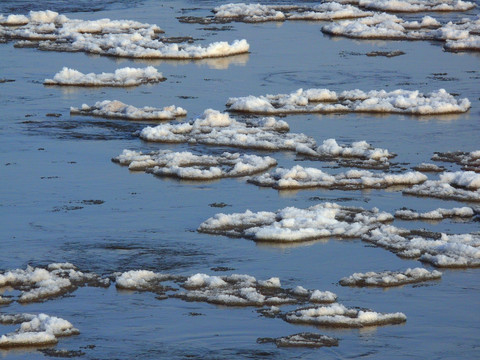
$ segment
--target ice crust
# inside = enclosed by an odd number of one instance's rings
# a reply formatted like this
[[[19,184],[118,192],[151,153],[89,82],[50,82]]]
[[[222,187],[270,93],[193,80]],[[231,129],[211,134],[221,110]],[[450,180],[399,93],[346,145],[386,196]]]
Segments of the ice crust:
[[[441,278],[442,273],[436,270],[431,271],[431,272],[423,268],[409,268],[402,272],[389,271],[379,272],[355,273],[351,276],[342,278],[339,282],[342,286],[366,286],[387,287],[391,287],[437,279]]]
[[[402,229],[389,225],[383,225],[362,236],[363,240],[370,242],[387,249],[395,253],[400,257],[416,259],[429,263],[437,267],[451,267],[455,268],[472,267],[480,267],[480,234],[456,234],[450,235],[443,233],[433,237],[422,236],[413,231]]]
[[[479,173],[480,171],[480,150],[469,152],[463,152],[459,151],[453,152],[447,152],[443,153],[439,152],[435,153],[431,160],[437,161],[448,162],[452,162],[462,166],[462,170],[473,171]]]
[[[406,316],[401,312],[385,314],[367,310],[360,310],[348,308],[341,304],[336,303],[331,305],[294,310],[286,314],[285,321],[292,323],[307,324],[319,326],[336,327],[359,328],[369,326],[387,325],[400,324],[406,322]]]
[[[454,200],[463,201],[469,201],[476,202],[480,201],[480,174],[470,171],[460,171],[456,172],[446,172],[440,175],[439,180],[428,180],[422,184],[416,185],[410,188],[402,190],[404,194]]]
[[[476,7],[475,3],[461,0],[335,0],[335,2],[355,5],[366,9],[378,11],[393,12],[404,12],[408,13],[425,12],[435,12],[466,11]]]
[[[327,24],[322,27],[322,32],[332,35],[363,39],[415,40],[433,40],[445,42],[444,48],[449,51],[480,51],[480,17],[474,20],[466,18],[456,23],[450,22],[443,25],[435,19],[429,16],[423,17],[421,21],[406,21],[394,15],[383,13],[375,13],[375,15],[365,18],[353,20],[347,20],[336,23]]]
[[[261,338],[257,339],[257,343],[262,343],[273,342],[278,347],[302,347],[315,348],[327,346],[327,347],[334,346],[338,346],[338,339],[334,338],[328,336],[315,333],[310,333],[302,332],[304,333],[299,333],[274,339],[270,338]]]
[[[129,169],[137,171],[142,170],[161,177],[176,177],[181,179],[202,180],[208,180],[220,178],[248,176],[266,170],[277,164],[276,160],[268,156],[262,157],[262,156],[225,152],[220,155],[196,155],[190,152],[159,151],[148,154],[144,154],[140,152],[128,150],[124,150],[122,154],[111,160],[122,165],[128,165]]]
[[[187,142],[193,144],[199,144],[237,147],[244,148],[254,148],[268,150],[289,150],[294,151],[298,145],[302,145],[312,148],[316,145],[314,139],[303,134],[294,134],[286,133],[289,128],[288,124],[284,121],[275,119],[271,117],[257,120],[250,120],[250,124],[240,122],[232,118],[226,113],[221,113],[215,110],[207,109],[201,117],[191,122],[186,122],[178,124],[162,124],[155,127],[147,127],[140,131],[139,135],[142,140],[149,141],[172,143],[178,143]]]
[[[73,114],[111,118],[115,118],[133,120],[170,120],[187,115],[187,111],[181,107],[177,107],[173,105],[165,107],[163,109],[151,107],[138,108],[134,106],[126,104],[117,100],[106,100],[97,102],[92,107],[84,103],[80,108],[72,107],[70,109],[70,113]]]
[[[22,314],[10,315],[0,314],[0,324],[20,324],[20,328],[14,332],[0,336],[0,348],[4,348],[32,346],[39,346],[56,344],[59,337],[75,335],[79,334],[79,330],[73,327],[71,323],[66,320],[41,313],[37,315],[27,314]]]
[[[230,44],[223,41],[215,42],[204,46],[198,45],[171,43],[165,43],[158,39],[158,34],[163,32],[157,25],[145,24],[128,20],[117,20],[103,19],[88,21],[72,19],[52,11],[31,11],[28,17],[13,15],[0,18],[0,36],[9,39],[16,39],[30,41],[41,50],[58,51],[81,52],[118,57],[149,59],[197,59],[230,56],[249,52],[249,43],[244,39],[234,41]],[[5,26],[12,25],[16,20],[19,27]]]
[[[308,90],[299,89],[289,94],[266,95],[257,97],[252,95],[245,97],[233,97],[228,99],[227,107],[232,111],[262,114],[316,113],[355,112],[396,113],[419,115],[429,115],[451,113],[460,113],[468,111],[471,105],[467,98],[457,100],[443,88],[428,94],[422,94],[418,90],[414,91],[400,89],[388,92],[384,90],[374,90],[367,92],[357,89],[337,93],[328,89],[313,88]],[[332,26],[341,26],[337,24]]]
[[[310,7],[306,6],[284,5],[271,5],[236,3],[225,4],[214,8],[215,18],[223,21],[228,20],[254,23],[259,22],[274,21],[297,20],[306,20],[329,21],[337,19],[354,18],[369,16],[373,13],[364,11],[354,6],[332,2],[330,3],[323,3]]]
[[[329,174],[319,169],[310,167],[305,168],[299,165],[297,165],[290,169],[277,168],[270,172],[250,178],[248,182],[252,183],[259,186],[272,187],[279,190],[286,189],[296,189],[317,187],[333,189],[349,190],[374,188],[379,189],[397,185],[406,186],[423,183],[427,180],[427,176],[419,172],[407,172],[402,174],[376,173],[366,170],[352,170],[334,175]]]
[[[293,207],[288,207],[276,212],[260,212],[254,213],[248,210],[244,213],[225,214],[219,213],[200,224],[198,231],[207,233],[249,238],[255,241],[284,242],[293,242],[304,241],[327,237],[349,238],[358,237],[377,227],[382,223],[393,220],[393,215],[373,209],[372,211],[351,207],[344,207],[334,203],[324,203],[305,209],[300,209]]]
[[[476,214],[473,209],[469,207],[463,207],[459,208],[455,208],[449,209],[440,208],[427,212],[423,213],[419,213],[412,210],[406,209],[399,210],[395,212],[395,218],[406,220],[442,220],[446,218],[458,217],[463,218],[468,218],[472,217]]]
[[[93,273],[84,273],[76,269],[72,264],[66,263],[50,264],[48,268],[36,268],[29,266],[25,269],[16,269],[0,273],[0,287],[11,287],[22,292],[16,301],[23,303],[37,302],[56,297],[75,291],[78,287],[87,285],[92,286],[109,287],[109,279],[103,279]]]
[[[157,69],[149,65],[148,67],[143,69],[139,68],[133,68],[127,67],[115,70],[115,73],[104,73],[98,74],[92,73],[84,74],[79,71],[65,67],[55,75],[53,79],[45,79],[43,84],[48,85],[79,86],[98,86],[121,87],[135,86],[148,83],[156,83],[165,80],[161,72],[160,74]]]

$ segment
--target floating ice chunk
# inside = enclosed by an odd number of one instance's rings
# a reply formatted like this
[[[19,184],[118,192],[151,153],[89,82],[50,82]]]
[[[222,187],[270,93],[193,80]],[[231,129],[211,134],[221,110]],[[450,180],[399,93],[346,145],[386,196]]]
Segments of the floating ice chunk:
[[[74,291],[77,287],[86,285],[95,286],[109,286],[109,279],[101,279],[98,275],[91,273],[84,273],[72,268],[72,264],[66,263],[64,264],[51,264],[48,269],[39,268],[35,268],[28,266],[26,270],[18,269],[0,273],[0,287],[9,286],[22,292],[18,299],[18,302],[25,303],[40,301],[65,294]]]
[[[76,70],[65,67],[51,79],[45,79],[44,84],[49,85],[86,86],[103,86],[122,87],[135,86],[148,83],[156,83],[165,80],[161,72],[160,74],[157,69],[151,66],[144,69],[127,67],[115,70],[115,73],[106,73],[96,74],[92,73],[84,74]]]
[[[232,111],[262,114],[314,113],[351,112],[364,112],[397,113],[422,115],[467,112],[471,105],[468,99],[457,100],[443,89],[425,95],[419,92],[399,89],[389,92],[384,90],[364,92],[360,90],[345,91],[338,94],[327,89],[300,89],[290,94],[267,95],[258,97],[253,96],[229,98],[226,105]]]
[[[439,180],[429,180],[422,184],[403,190],[405,194],[455,200],[464,201],[480,201],[480,175],[472,171],[463,172],[448,173],[444,173],[441,175]]]
[[[207,180],[221,178],[245,176],[254,174],[268,169],[277,164],[276,160],[268,156],[264,157],[252,155],[225,152],[218,156],[210,155],[196,155],[189,152],[179,152],[163,151],[153,152],[149,154],[128,150],[124,150],[123,153],[112,160],[123,165],[128,165],[130,170],[143,170],[158,176],[168,176],[177,177],[182,179],[201,180]]]
[[[211,276],[204,274],[197,274],[188,278],[182,285],[187,291],[177,293],[172,296],[189,301],[203,301],[211,303],[232,306],[273,306],[305,302],[305,295],[313,292],[305,289],[306,294],[298,294],[298,292],[281,288],[280,278],[274,277],[267,280],[257,280],[252,276],[234,274],[230,276]],[[326,291],[325,294],[329,293],[328,299],[323,299],[323,302],[333,302],[332,297],[336,298],[335,294]],[[268,312],[276,315],[280,310],[275,307]]]
[[[223,41],[215,42],[204,46],[199,45],[172,43],[164,43],[157,38],[158,33],[163,32],[157,25],[143,24],[135,21],[102,19],[93,21],[71,19],[52,11],[31,12],[28,17],[18,15],[0,16],[0,34],[7,39],[33,40],[40,50],[81,52],[120,57],[156,59],[199,59],[230,56],[249,52],[249,44],[245,39],[233,41],[231,44]]]
[[[304,332],[274,339],[272,338],[261,338],[257,339],[257,343],[267,343],[271,342],[275,343],[277,347],[306,347],[311,348],[338,346],[338,339],[334,338],[328,336],[315,333],[306,333]]]
[[[337,295],[329,291],[326,291],[314,290],[310,296],[310,302],[317,303],[328,303],[335,302],[337,298]]]
[[[20,328],[16,332],[0,336],[0,348],[6,348],[22,346],[38,346],[54,344],[58,343],[58,337],[76,335],[80,333],[71,323],[63,319],[47,315],[42,313],[38,315],[25,314],[9,315],[0,315],[0,323],[5,324],[20,324]]]
[[[445,169],[434,164],[426,163],[421,163],[413,168],[414,170],[422,172],[443,172]]]
[[[337,19],[354,18],[369,16],[373,13],[364,11],[354,6],[335,3],[324,3],[310,7],[306,6],[284,5],[269,5],[236,3],[230,3],[214,8],[215,18],[223,22],[228,21],[237,21],[253,23],[271,21],[300,20],[308,20],[329,21]]]
[[[408,12],[412,13],[421,12],[431,12],[435,11],[439,12],[460,11],[466,11],[476,7],[475,3],[459,0],[334,0],[340,3],[347,3],[371,10],[390,12]]]
[[[22,15],[16,15],[12,14],[5,17],[4,16],[0,14],[0,25],[7,26],[13,26],[26,25],[29,21],[29,20],[26,16]]]
[[[460,208],[454,208],[450,209],[438,208],[438,209],[423,213],[419,213],[411,210],[405,209],[396,211],[394,216],[401,219],[406,220],[441,220],[445,218],[457,217],[466,218],[472,217],[476,214],[473,209],[469,207],[462,207]]]
[[[409,186],[422,183],[426,181],[427,177],[423,174],[419,172],[409,172],[402,174],[375,173],[365,170],[352,170],[334,175],[329,174],[319,169],[309,167],[305,168],[299,165],[297,165],[290,169],[278,168],[268,173],[252,177],[247,181],[259,186],[272,187],[276,189],[296,189],[318,187],[340,189],[345,190],[374,188],[378,189],[398,185]]]
[[[0,294],[0,305],[6,305],[12,302],[13,301],[9,298],[2,297]]]
[[[379,272],[355,273],[351,276],[342,278],[339,282],[342,286],[369,286],[388,287],[414,283],[437,279],[441,278],[442,273],[438,271],[434,270],[431,272],[423,268],[409,268],[403,272],[397,272],[389,271]]]
[[[384,212],[379,212],[377,208],[370,211],[359,208],[344,207],[333,203],[324,203],[305,209],[300,209],[292,207],[285,208],[276,212],[263,212],[253,213],[248,210],[244,213],[230,214],[218,214],[206,220],[199,226],[198,231],[207,233],[243,237],[259,241],[291,242],[311,240],[326,237],[334,237],[345,238],[358,237],[377,227],[382,223],[393,220],[392,215]]]
[[[177,117],[186,116],[187,111],[180,107],[177,107],[173,105],[165,107],[162,109],[150,107],[137,108],[131,105],[124,104],[124,103],[117,100],[112,101],[108,100],[97,102],[92,106],[88,106],[87,104],[83,104],[80,108],[70,107],[70,114],[75,114],[95,116],[110,118],[115,118],[135,120],[169,120],[177,118]]]
[[[204,144],[208,145],[227,146],[246,148],[253,148],[269,150],[289,150],[294,151],[298,145],[302,145],[312,148],[315,146],[315,141],[310,137],[303,134],[285,133],[288,126],[284,121],[280,121],[270,118],[255,121],[251,120],[249,124],[240,122],[232,118],[227,114],[223,114],[215,110],[207,109],[201,117],[190,123],[170,124],[162,124],[155,127],[147,127],[140,131],[139,135],[143,140],[161,142],[173,142],[177,143],[184,142]]]
[[[457,23],[449,22],[443,25],[433,18],[428,16],[423,18],[421,22],[415,21],[406,21],[393,15],[382,13],[367,18],[354,20],[348,20],[337,23],[324,25],[322,28],[322,32],[333,35],[364,39],[381,39],[404,40],[434,40],[446,42],[445,49],[452,51],[461,51],[465,50],[478,51],[478,35],[480,28],[480,18],[472,21],[471,19],[464,19]]]
[[[471,171],[480,172],[480,150],[469,152],[459,152],[461,151],[453,152],[448,152],[442,153],[437,151],[431,159],[435,161],[452,162],[462,166],[462,169]]]
[[[440,267],[476,267],[480,266],[480,234],[461,234],[455,235],[439,234],[432,238],[421,236],[416,232],[400,229],[390,225],[383,225],[362,236],[363,240],[370,242],[394,252],[401,257],[414,258],[430,263],[435,266]]]
[[[311,324],[311,325],[335,327],[351,327],[358,328],[368,326],[390,325],[404,323],[407,317],[401,312],[384,314],[366,310],[360,310],[347,308],[343,305],[339,304],[332,304],[332,305],[317,307],[294,310],[286,314],[285,321],[292,323]]]

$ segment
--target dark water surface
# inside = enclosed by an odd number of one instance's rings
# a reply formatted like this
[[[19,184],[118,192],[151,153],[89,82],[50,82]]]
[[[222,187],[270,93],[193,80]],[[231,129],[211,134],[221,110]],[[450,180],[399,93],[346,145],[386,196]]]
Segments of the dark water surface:
[[[293,325],[278,319],[261,318],[254,308],[230,308],[173,299],[159,300],[151,293],[120,292],[114,288],[81,288],[70,296],[23,306],[16,303],[0,308],[1,313],[45,313],[65,318],[81,331],[80,335],[61,339],[56,348],[84,352],[83,359],[358,359],[476,359],[480,351],[480,274],[478,269],[444,270],[442,280],[420,285],[388,289],[339,287],[338,280],[355,272],[397,270],[423,265],[418,261],[404,260],[383,249],[372,247],[358,239],[321,241],[288,245],[257,244],[251,241],[196,233],[199,223],[219,212],[272,211],[289,206],[304,208],[325,200],[393,212],[402,207],[425,211],[473,204],[407,196],[392,190],[352,191],[314,190],[283,192],[247,184],[243,178],[194,183],[154,177],[144,173],[133,173],[110,161],[125,149],[148,151],[160,149],[195,150],[210,153],[233,149],[215,147],[145,143],[132,134],[149,124],[70,115],[68,109],[106,99],[116,99],[132,105],[161,107],[174,104],[188,110],[187,119],[194,119],[208,108],[224,110],[227,97],[287,93],[299,88],[322,87],[337,91],[354,89],[373,90],[401,88],[426,92],[440,88],[470,99],[472,107],[467,114],[419,117],[399,115],[346,114],[336,115],[293,115],[285,118],[293,132],[303,132],[320,142],[331,137],[342,143],[363,140],[398,154],[396,159],[408,168],[429,160],[435,151],[471,151],[480,149],[480,54],[458,54],[443,52],[441,43],[392,41],[358,41],[322,35],[319,22],[295,22],[255,24],[232,23],[226,31],[210,30],[199,24],[181,24],[175,18],[182,15],[207,16],[218,1],[53,1],[42,2],[1,1],[0,14],[25,13],[29,10],[51,9],[77,19],[127,19],[157,24],[170,36],[192,36],[206,42],[247,38],[252,53],[229,58],[194,61],[142,61],[14,48],[12,43],[0,44],[0,77],[15,81],[0,83],[0,271],[57,262],[71,262],[83,270],[105,275],[137,268],[183,275],[206,273],[211,275],[248,274],[263,279],[278,276],[285,288],[301,285],[306,288],[334,291],[345,306],[370,308],[380,312],[404,312],[408,319],[404,325],[344,330]],[[164,83],[125,89],[43,87],[42,82],[66,66],[85,72],[111,72],[123,66],[142,67],[153,65],[168,78]],[[317,332],[339,338],[339,347],[315,349],[278,349],[272,344],[256,344],[257,338],[284,336],[304,331]],[[394,225],[454,233],[478,232],[480,223],[445,221],[436,224],[396,221]],[[7,359],[42,359],[48,356],[34,349],[0,350],[0,355]],[[293,153],[271,153],[285,168],[299,163]],[[392,58],[364,56],[367,52],[401,50],[406,54]],[[302,166],[316,166],[335,172],[326,162],[302,161]],[[209,205],[222,202],[230,206],[220,209]],[[0,326],[3,335],[16,327]],[[222,272],[211,270],[220,267],[234,269]],[[459,169],[455,164],[445,164],[448,169]]]

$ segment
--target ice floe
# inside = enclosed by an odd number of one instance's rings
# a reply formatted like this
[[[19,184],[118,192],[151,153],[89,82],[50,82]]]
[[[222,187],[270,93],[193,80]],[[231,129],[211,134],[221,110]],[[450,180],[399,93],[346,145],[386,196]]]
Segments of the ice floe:
[[[348,238],[359,237],[386,222],[393,220],[393,216],[388,213],[379,211],[375,208],[371,210],[352,207],[344,207],[334,203],[324,203],[305,209],[301,209],[293,207],[289,207],[273,212],[259,212],[255,213],[248,210],[243,213],[226,214],[220,213],[206,220],[198,227],[198,231],[213,234],[218,234],[235,237],[242,237],[258,241],[281,242],[293,242],[304,241],[327,237]]]
[[[404,189],[402,193],[412,195],[421,196],[462,201],[471,201],[475,202],[480,201],[480,174],[470,171],[460,171],[458,172],[448,172],[441,174],[439,180],[430,180],[426,181],[422,184],[416,185],[411,188]]]
[[[370,10],[390,12],[407,12],[411,13],[422,12],[435,12],[466,11],[475,7],[476,3],[460,0],[335,0],[335,2],[355,5]]]
[[[163,32],[157,25],[145,24],[128,20],[117,20],[103,19],[87,21],[69,18],[52,11],[31,11],[28,17],[12,15],[0,18],[0,37],[24,41],[29,43],[19,43],[19,46],[34,46],[41,50],[56,51],[83,52],[101,55],[120,57],[151,59],[197,59],[230,56],[249,52],[249,43],[244,39],[234,41],[230,44],[223,41],[215,42],[204,46],[198,45],[163,42],[158,39],[158,34]],[[17,27],[11,27],[16,22]]]
[[[271,117],[262,119],[253,119],[246,123],[240,122],[232,118],[226,113],[221,113],[215,110],[207,109],[202,116],[192,122],[188,122],[176,124],[162,124],[155,127],[147,127],[140,131],[139,135],[143,140],[148,141],[171,143],[176,143],[187,142],[193,144],[199,143],[199,144],[263,149],[268,150],[288,150],[295,151],[298,145],[302,145],[313,148],[316,144],[314,139],[303,134],[287,133],[289,126],[285,121],[275,119]]]
[[[362,39],[417,40],[433,40],[445,42],[444,49],[451,51],[476,51],[480,50],[479,42],[480,21],[480,17],[474,20],[466,18],[456,23],[450,22],[443,25],[435,19],[429,16],[423,17],[421,21],[407,21],[396,16],[384,13],[377,13],[371,17],[353,20],[347,20],[336,23],[327,24],[322,27],[322,32],[333,35]]]
[[[347,190],[366,189],[370,188],[377,189],[400,185],[401,186],[410,186],[422,183],[427,180],[427,176],[419,172],[407,172],[402,174],[376,173],[366,170],[350,170],[346,172],[332,175],[317,168],[307,167],[297,165],[289,169],[281,168],[277,168],[270,172],[250,178],[248,182],[252,183],[259,186],[272,187],[279,190],[286,189],[295,189],[319,187],[323,188]]]
[[[117,100],[106,100],[97,102],[92,107],[84,103],[80,108],[72,107],[69,109],[71,114],[103,117],[108,118],[114,118],[134,120],[169,120],[188,115],[187,111],[181,107],[177,107],[173,105],[165,107],[163,109],[151,107],[138,108],[134,106],[126,104]]]
[[[316,333],[308,333],[305,332],[277,338],[261,338],[257,339],[257,343],[274,343],[278,347],[306,347],[310,348],[338,346],[338,339],[334,338],[324,335]]]
[[[462,207],[460,208],[454,208],[450,209],[438,208],[438,209],[423,213],[419,213],[412,210],[406,209],[399,210],[395,212],[395,218],[406,220],[441,220],[447,218],[452,218],[456,217],[461,218],[470,218],[474,216],[475,212],[472,208],[468,207]]]
[[[400,324],[406,322],[406,316],[402,313],[380,313],[368,310],[360,310],[346,307],[341,304],[336,303],[326,306],[313,307],[295,310],[287,313],[285,317],[286,321],[291,323],[308,324],[317,326],[359,328],[369,326],[389,325]]]
[[[443,172],[445,169],[434,164],[428,163],[422,163],[412,168],[414,169],[414,170],[422,172]]]
[[[383,225],[362,236],[363,240],[370,242],[387,249],[395,253],[400,257],[416,259],[426,262],[438,267],[476,267],[480,266],[480,234],[447,234],[425,233],[403,229],[390,225]]]
[[[307,6],[285,5],[268,5],[256,4],[234,3],[225,4],[214,8],[215,19],[219,20],[223,22],[227,21],[256,22],[296,20],[304,20],[331,21],[337,19],[355,18],[369,16],[373,13],[364,11],[354,6],[331,2],[329,3],[324,3],[309,7]]]
[[[442,273],[436,270],[431,271],[431,272],[423,268],[409,268],[403,272],[397,271],[371,272],[361,273],[355,273],[351,276],[342,278],[339,282],[342,286],[366,286],[387,287],[398,286],[442,278]]]
[[[177,177],[182,179],[201,180],[207,180],[220,178],[248,176],[263,171],[267,170],[277,164],[276,160],[268,156],[262,157],[262,156],[225,152],[220,155],[196,155],[190,152],[155,151],[149,154],[144,154],[140,152],[128,150],[124,150],[122,154],[112,159],[122,165],[128,165],[130,170],[143,170],[158,176],[162,176]]]
[[[338,297],[330,291],[308,290],[300,286],[294,289],[285,289],[281,287],[280,279],[275,277],[265,280],[257,280],[254,276],[235,274],[227,276],[213,276],[201,273],[195,274],[186,278],[179,276],[168,275],[145,270],[132,270],[116,276],[116,288],[123,289],[153,292],[159,294],[168,294],[172,297],[178,298],[188,301],[197,301],[230,306],[269,306],[310,302],[315,303],[334,303]],[[180,291],[168,285],[169,281],[184,288]]]
[[[76,269],[72,264],[65,263],[50,264],[47,268],[35,268],[28,266],[25,270],[21,269],[12,270],[0,273],[0,288],[5,287],[9,287],[21,291],[21,295],[16,300],[21,303],[27,303],[41,301],[66,294],[75,291],[78,287],[87,285],[92,286],[109,287],[109,279],[103,279],[93,273],[84,273]]]
[[[5,334],[0,337],[0,348],[22,347],[29,346],[39,346],[56,344],[59,337],[75,335],[79,334],[79,330],[73,327],[71,323],[66,320],[57,317],[51,316],[42,313],[37,315],[27,314],[18,314],[12,315],[0,314],[0,324],[20,324],[20,328],[13,333]]]
[[[462,170],[480,172],[480,150],[469,152],[463,152],[459,151],[453,152],[447,152],[443,153],[441,152],[436,152],[432,158],[432,160],[437,161],[448,162],[452,162],[462,166]]]
[[[388,92],[384,90],[378,91],[374,90],[367,92],[357,89],[337,93],[328,89],[313,88],[308,90],[299,89],[289,94],[283,94],[259,96],[235,97],[229,98],[226,105],[230,111],[264,114],[314,113],[355,112],[399,113],[417,115],[426,115],[467,112],[471,105],[467,98],[458,100],[442,88],[425,95],[417,91],[404,90],[400,89]]]
[[[165,80],[162,74],[156,68],[149,66],[143,69],[127,67],[115,70],[115,73],[104,73],[98,74],[92,73],[84,74],[79,71],[65,67],[55,75],[53,79],[45,79],[43,84],[47,85],[78,86],[98,86],[121,87],[135,86],[143,84],[160,82]]]

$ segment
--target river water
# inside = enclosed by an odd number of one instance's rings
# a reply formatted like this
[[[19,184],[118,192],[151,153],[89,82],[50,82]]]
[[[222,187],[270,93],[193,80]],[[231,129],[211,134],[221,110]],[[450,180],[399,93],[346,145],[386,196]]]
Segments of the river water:
[[[80,288],[71,295],[25,306],[15,303],[0,307],[1,313],[46,313],[66,319],[81,331],[79,335],[60,339],[56,348],[82,352],[83,359],[310,359],[384,358],[478,359],[480,324],[480,278],[478,269],[445,269],[441,280],[389,289],[341,287],[338,280],[355,272],[398,270],[425,265],[418,261],[402,259],[386,250],[368,245],[359,239],[343,240],[330,239],[290,245],[260,244],[249,240],[197,233],[198,225],[218,212],[273,211],[289,206],[305,208],[324,200],[390,212],[406,207],[420,211],[469,205],[460,202],[402,195],[400,190],[347,191],[314,189],[287,192],[253,186],[241,178],[202,182],[190,182],[159,178],[142,172],[134,173],[110,161],[125,149],[219,152],[219,148],[200,145],[145,143],[132,134],[150,123],[69,115],[69,107],[113,98],[138,107],[178,105],[188,110],[187,120],[196,118],[208,108],[224,111],[227,97],[285,93],[301,88],[392,90],[398,88],[428,92],[441,88],[471,100],[472,107],[466,114],[434,116],[378,115],[368,114],[290,115],[284,118],[292,132],[305,133],[320,142],[331,137],[346,143],[363,140],[399,155],[395,160],[410,167],[429,160],[435,151],[478,151],[480,142],[480,54],[444,52],[441,43],[425,41],[362,41],[325,36],[320,30],[321,23],[304,21],[253,24],[233,23],[216,28],[178,22],[178,15],[207,16],[218,1],[77,1],[73,4],[52,0],[47,2],[1,1],[0,12],[4,14],[51,9],[76,19],[127,19],[157,24],[170,36],[190,36],[204,43],[223,40],[248,39],[251,53],[227,58],[192,61],[147,61],[13,48],[13,43],[0,44],[0,77],[15,81],[0,83],[0,220],[1,224],[0,271],[67,261],[81,269],[103,275],[139,269],[189,276],[200,272],[212,275],[248,274],[260,279],[279,277],[285,287],[301,286],[335,292],[342,304],[385,312],[403,312],[408,316],[406,324],[358,329],[315,328],[262,317],[251,307],[222,307],[200,302],[187,302],[173,298],[158,300],[153,293],[117,291],[113,285],[107,288]],[[44,87],[41,83],[65,66],[85,72],[111,72],[120,67],[142,67],[153,65],[168,79],[163,83],[127,88],[76,88]],[[283,336],[304,331],[316,332],[339,338],[339,347],[288,349],[257,343],[257,338]],[[395,225],[451,233],[467,233],[479,230],[478,221],[408,222],[396,220]],[[49,357],[33,347],[0,351],[5,359],[40,359]],[[293,152],[271,153],[283,167],[299,164]],[[406,52],[398,57],[368,57],[363,54],[377,50]],[[329,169],[332,164],[303,160],[301,164]],[[459,14],[440,14],[438,18],[458,18]],[[2,334],[12,331],[16,326],[2,326]],[[211,206],[215,202],[229,205],[221,209]],[[263,156],[268,152],[248,150]]]

